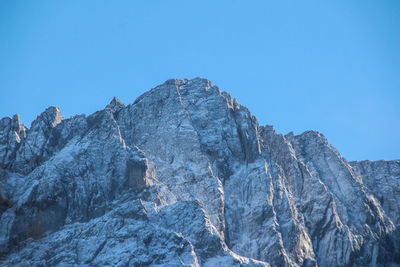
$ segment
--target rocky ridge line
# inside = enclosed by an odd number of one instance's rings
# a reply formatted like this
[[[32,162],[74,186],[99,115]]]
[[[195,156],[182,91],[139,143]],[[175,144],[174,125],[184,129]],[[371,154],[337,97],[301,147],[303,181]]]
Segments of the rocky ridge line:
[[[227,93],[203,78],[189,79],[172,79],[140,96],[134,103],[127,106],[115,98],[105,108],[89,116],[80,115],[65,119],[58,107],[51,107],[38,116],[29,129],[21,124],[18,116],[0,119],[0,256],[4,265],[71,265],[140,266],[153,265],[230,266],[237,265],[270,266],[400,266],[400,236],[399,231],[400,161],[347,162],[322,134],[312,131],[297,135],[276,133],[272,126],[259,126],[256,118]]]

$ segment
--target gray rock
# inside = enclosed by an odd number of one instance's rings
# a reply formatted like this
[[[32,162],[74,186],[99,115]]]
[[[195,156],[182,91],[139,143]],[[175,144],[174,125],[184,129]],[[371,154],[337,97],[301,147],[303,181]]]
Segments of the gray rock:
[[[0,253],[3,265],[114,266],[243,266],[400,266],[400,234],[399,227],[400,161],[364,162],[347,162],[322,134],[312,131],[297,135],[291,133],[286,136],[276,133],[272,126],[259,126],[256,118],[227,93],[203,78],[181,80],[172,79],[142,95],[134,103],[127,106],[115,98],[104,109],[89,116],[81,115],[64,120],[58,107],[50,107],[33,122],[30,130],[20,124],[18,117],[0,120]]]
[[[52,130],[64,119],[59,108],[53,106],[48,108],[33,121],[26,138],[21,144],[21,146],[16,152],[15,160],[12,163],[14,171],[24,174],[27,174],[43,162],[48,159],[52,151],[48,150],[51,140]]]
[[[362,178],[362,182],[380,203],[385,212],[391,219],[396,226],[400,224],[400,178],[400,161],[382,161],[370,161],[350,162],[350,164],[358,175]]]
[[[11,162],[15,159],[15,155],[22,141],[26,138],[26,134],[27,128],[20,123],[20,117],[18,114],[13,116],[13,118],[6,117],[0,120],[0,166],[2,170],[10,166]]]

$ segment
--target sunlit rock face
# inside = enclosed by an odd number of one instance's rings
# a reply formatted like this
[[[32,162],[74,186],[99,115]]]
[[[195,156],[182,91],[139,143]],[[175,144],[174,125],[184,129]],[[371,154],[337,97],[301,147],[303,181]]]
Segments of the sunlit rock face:
[[[249,110],[209,81],[202,78],[181,80],[172,79],[140,96],[133,104],[125,105],[115,98],[104,109],[89,116],[80,115],[65,119],[58,107],[51,107],[38,116],[30,129],[22,125],[18,116],[0,119],[0,265],[45,266],[182,266],[400,266],[400,161],[348,162],[319,132],[309,131],[299,135],[276,133],[272,126],[260,126]]]

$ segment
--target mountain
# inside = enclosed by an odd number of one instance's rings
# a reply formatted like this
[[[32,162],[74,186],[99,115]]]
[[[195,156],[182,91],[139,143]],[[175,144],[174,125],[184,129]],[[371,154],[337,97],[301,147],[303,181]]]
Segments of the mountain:
[[[202,78],[189,79],[171,79],[140,96],[134,103],[127,106],[115,98],[103,109],[88,116],[80,115],[65,119],[58,107],[49,107],[33,122],[30,129],[21,124],[19,115],[0,119],[0,255],[2,265],[19,266],[236,266],[400,266],[400,161],[377,161],[347,162],[320,132],[308,131],[298,135],[277,133],[272,126],[260,126],[249,110],[209,81]]]

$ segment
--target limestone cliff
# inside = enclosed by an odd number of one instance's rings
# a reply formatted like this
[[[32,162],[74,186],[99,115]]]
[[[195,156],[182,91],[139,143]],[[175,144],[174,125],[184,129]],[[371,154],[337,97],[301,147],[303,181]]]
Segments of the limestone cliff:
[[[0,119],[0,253],[2,265],[65,266],[175,266],[180,265],[203,266],[400,266],[400,161],[348,162],[319,132],[309,131],[299,135],[276,133],[272,126],[260,126],[249,110],[209,81],[202,78],[189,79],[172,79],[140,96],[134,103],[126,106],[115,98],[102,110],[88,116],[82,115],[64,119],[58,107],[49,107],[33,122],[30,129],[22,125],[18,116]]]

